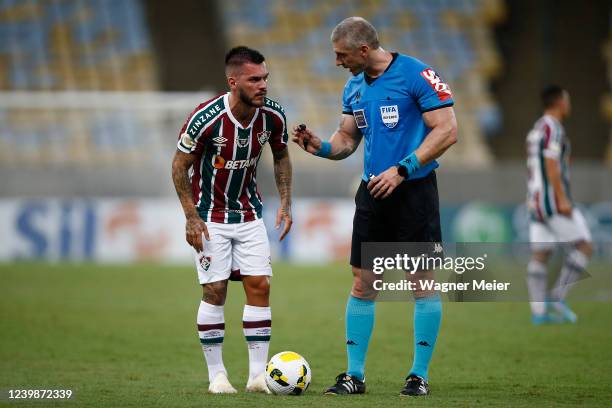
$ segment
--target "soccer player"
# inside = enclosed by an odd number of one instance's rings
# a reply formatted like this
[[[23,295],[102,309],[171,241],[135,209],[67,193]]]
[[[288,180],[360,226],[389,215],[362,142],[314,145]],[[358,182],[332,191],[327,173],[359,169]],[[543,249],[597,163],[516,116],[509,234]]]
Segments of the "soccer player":
[[[569,181],[569,166],[570,144],[565,134],[562,122],[569,116],[571,109],[569,92],[558,86],[549,86],[543,90],[541,96],[545,114],[537,121],[527,137],[527,150],[528,184],[527,204],[531,218],[529,231],[532,253],[531,259],[528,265],[528,285],[533,324],[538,325],[545,323],[576,322],[578,317],[564,302],[571,285],[578,280],[585,270],[592,252],[591,235],[584,217],[579,209],[575,208],[571,197]],[[557,243],[565,243],[569,245],[561,272],[551,293],[547,297],[547,263]]]
[[[195,263],[203,294],[197,315],[198,332],[208,369],[210,393],[236,393],[228,379],[222,356],[222,347],[224,336],[224,305],[226,298],[228,279],[232,270],[239,270],[246,295],[243,317],[243,331],[248,345],[249,375],[246,391],[270,393],[265,384],[265,370],[271,333],[271,312],[269,301],[271,266],[269,242],[262,218],[262,200],[256,185],[256,166],[267,142],[273,153],[275,177],[281,203],[276,216],[276,229],[283,225],[280,241],[286,236],[292,224],[291,207],[291,165],[287,147],[288,138],[284,111],[280,104],[266,97],[268,74],[264,58],[258,51],[243,46],[230,49],[225,58],[225,71],[230,91],[215,97],[199,105],[189,116],[181,130],[172,167],[172,176],[186,219],[186,240],[195,250]]]
[[[347,69],[353,74],[344,87],[342,114],[339,127],[328,141],[323,141],[306,127],[298,126],[292,130],[292,140],[309,153],[332,160],[342,160],[355,152],[363,136],[365,140],[364,170],[356,198],[350,261],[354,278],[351,292],[346,307],[346,347],[348,358],[348,371],[337,376],[335,384],[327,389],[326,394],[360,394],[365,392],[364,370],[366,354],[374,323],[376,293],[369,286],[362,283],[361,246],[362,242],[441,242],[441,236],[435,168],[439,166],[435,160],[456,141],[456,122],[451,91],[431,67],[410,56],[388,52],[380,46],[376,30],[368,21],[359,17],[350,17],[338,24],[330,35],[337,65]],[[414,360],[400,395],[428,395],[428,368],[437,337],[441,320],[441,302],[438,293],[420,290],[414,293],[416,300],[414,315]]]

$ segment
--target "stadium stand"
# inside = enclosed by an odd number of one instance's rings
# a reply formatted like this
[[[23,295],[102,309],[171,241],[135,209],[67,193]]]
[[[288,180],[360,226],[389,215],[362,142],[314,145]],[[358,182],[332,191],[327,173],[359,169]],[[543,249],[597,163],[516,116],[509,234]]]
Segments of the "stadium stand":
[[[414,56],[425,61],[441,72],[454,91],[461,143],[444,157],[444,162],[474,167],[486,167],[491,163],[492,157],[485,140],[486,136],[495,131],[500,122],[499,110],[489,91],[488,81],[500,72],[501,62],[494,45],[491,27],[504,17],[505,10],[503,1],[459,0],[369,0],[353,1],[299,0],[293,1],[271,0],[248,2],[237,0],[220,1],[229,45],[245,44],[260,49],[267,57],[271,76],[269,93],[285,106],[290,122],[303,121],[321,134],[326,135],[336,127],[339,115],[341,91],[347,78],[347,72],[336,67],[328,38],[334,26],[345,17],[347,8],[370,20],[380,32],[382,45],[389,50],[397,50]],[[347,161],[346,165],[352,166],[356,158]],[[299,158],[305,155],[294,155]]]
[[[608,91],[603,99],[602,107],[603,113],[610,125],[610,129],[609,140],[606,155],[606,161],[608,165],[612,165],[612,13],[611,11],[609,22],[610,30],[608,39],[603,48],[603,56],[606,62],[607,67]]]
[[[155,150],[155,137],[144,140],[137,137],[139,129],[145,129],[148,118],[142,115],[138,117],[107,103],[104,108],[84,107],[93,100],[103,100],[103,92],[128,91],[152,91],[157,89],[154,60],[141,4],[138,0],[74,0],[0,0],[0,90],[3,94],[0,110],[0,162],[5,165],[25,162],[31,166],[114,163],[121,159],[136,160],[143,144],[152,142]]]
[[[1,0],[0,5],[0,58],[3,74],[0,83],[1,90],[111,90],[132,91],[153,90],[157,88],[156,83],[153,56],[139,1],[108,0],[102,1],[79,0],[75,1],[51,0]]]

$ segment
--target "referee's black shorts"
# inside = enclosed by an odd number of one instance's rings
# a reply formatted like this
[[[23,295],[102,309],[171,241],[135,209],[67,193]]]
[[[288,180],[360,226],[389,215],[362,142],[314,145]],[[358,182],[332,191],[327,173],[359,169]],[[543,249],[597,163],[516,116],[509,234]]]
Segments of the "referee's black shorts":
[[[436,174],[433,170],[428,176],[419,179],[404,181],[385,199],[374,199],[369,193],[366,182],[362,180],[355,198],[356,208],[354,215],[350,265],[361,268],[361,243],[366,242],[442,242]]]

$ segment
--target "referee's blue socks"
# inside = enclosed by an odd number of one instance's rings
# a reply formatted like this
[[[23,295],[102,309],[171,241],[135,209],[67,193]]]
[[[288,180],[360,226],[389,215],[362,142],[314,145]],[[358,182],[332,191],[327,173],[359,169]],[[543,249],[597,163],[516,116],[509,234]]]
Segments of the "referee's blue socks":
[[[429,297],[415,299],[414,319],[414,356],[413,365],[409,373],[417,375],[427,380],[428,376],[428,368],[433,352],[439,330],[442,314],[442,306],[439,294]]]
[[[348,366],[347,373],[362,380],[364,379],[365,359],[374,323],[375,309],[375,301],[356,298],[350,295],[346,307],[346,343],[348,359]]]

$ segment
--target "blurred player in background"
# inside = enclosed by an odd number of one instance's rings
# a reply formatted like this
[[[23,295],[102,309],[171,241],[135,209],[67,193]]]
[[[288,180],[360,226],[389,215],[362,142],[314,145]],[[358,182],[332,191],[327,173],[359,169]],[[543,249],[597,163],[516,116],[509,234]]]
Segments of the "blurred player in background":
[[[592,252],[591,235],[584,217],[579,209],[575,208],[571,197],[569,181],[569,167],[570,143],[566,136],[562,123],[569,115],[571,110],[569,92],[558,86],[549,86],[542,91],[544,114],[536,123],[527,137],[528,194],[527,203],[531,218],[529,234],[532,248],[532,256],[528,266],[528,286],[531,304],[532,322],[537,325],[550,322],[577,322],[577,316],[564,302],[572,283],[577,281],[584,272]],[[558,243],[565,243],[569,245],[564,264],[557,281],[549,296],[547,296],[547,263],[553,250]]]
[[[265,370],[271,333],[271,310],[269,306],[269,278],[272,274],[269,243],[262,217],[262,200],[257,190],[255,175],[257,164],[266,143],[270,144],[273,154],[275,176],[281,203],[276,219],[276,229],[284,224],[279,240],[286,236],[292,224],[291,207],[291,165],[287,147],[288,138],[284,110],[280,105],[266,97],[268,73],[263,55],[246,47],[235,47],[227,53],[225,62],[227,79],[230,91],[201,104],[192,112],[181,130],[172,168],[173,181],[186,217],[186,240],[195,250],[195,262],[203,294],[197,316],[198,331],[208,369],[211,393],[236,393],[229,381],[222,357],[222,345],[224,337],[224,306],[227,290],[228,279],[232,270],[239,270],[246,295],[243,317],[243,330],[248,345],[249,363],[249,375],[246,391],[269,393],[265,383]]]
[[[348,370],[337,376],[335,384],[327,389],[326,394],[360,394],[365,392],[365,359],[374,323],[376,292],[362,283],[361,254],[361,242],[441,242],[441,236],[436,176],[434,170],[438,165],[435,160],[456,141],[456,124],[451,90],[430,67],[415,58],[385,50],[380,46],[376,29],[363,18],[351,17],[338,24],[332,33],[331,39],[336,58],[336,65],[348,69],[352,74],[344,89],[342,115],[339,127],[329,140],[324,142],[307,128],[300,126],[293,129],[293,140],[309,153],[333,160],[343,160],[356,150],[362,138],[365,137],[364,170],[360,186],[356,195],[356,209],[354,217],[351,256],[350,261],[354,278],[352,289],[346,307],[346,346],[348,357]],[[414,361],[400,395],[428,395],[428,368],[440,326],[442,309],[439,295],[432,291],[415,291],[416,300],[414,316]],[[433,273],[425,272],[424,279]]]

